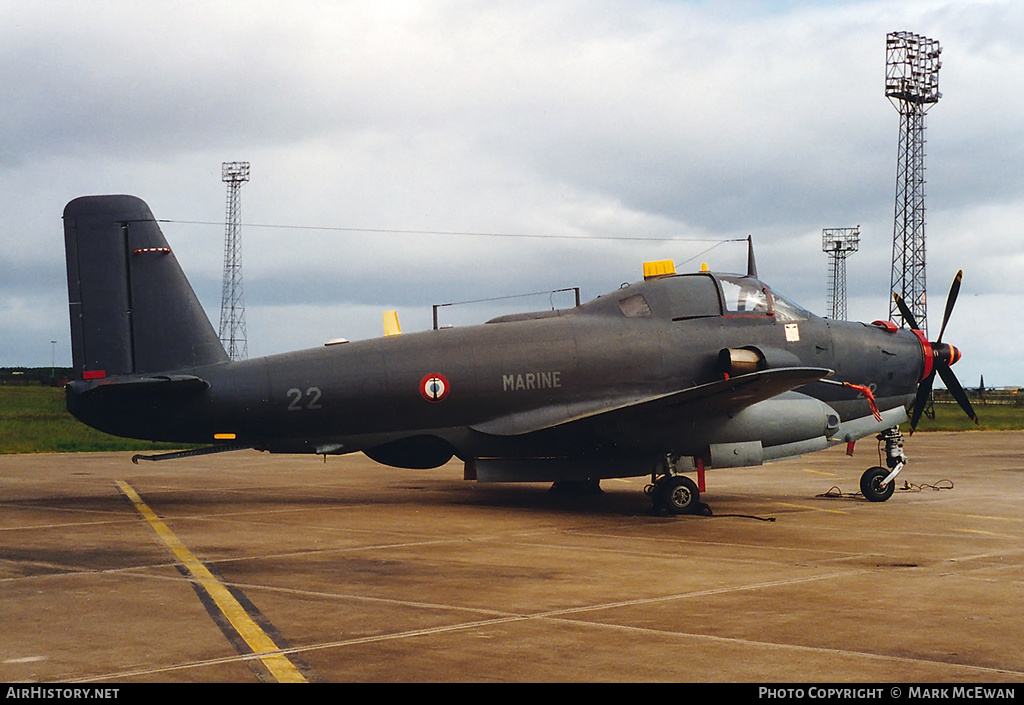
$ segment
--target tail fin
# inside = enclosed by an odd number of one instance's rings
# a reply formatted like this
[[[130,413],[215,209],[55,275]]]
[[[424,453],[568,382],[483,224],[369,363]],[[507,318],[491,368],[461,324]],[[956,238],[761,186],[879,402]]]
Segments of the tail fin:
[[[64,220],[73,360],[77,377],[91,379],[127,374],[171,371],[229,360],[216,333],[166,241],[147,203],[130,195],[81,197],[70,202],[64,210]]]

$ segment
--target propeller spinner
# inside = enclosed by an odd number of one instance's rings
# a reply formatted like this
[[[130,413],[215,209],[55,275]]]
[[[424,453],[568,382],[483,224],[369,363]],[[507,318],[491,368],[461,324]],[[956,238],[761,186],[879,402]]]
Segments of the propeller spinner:
[[[954,279],[947,299],[942,324],[938,338],[935,342],[928,342],[921,330],[918,323],[906,303],[898,294],[894,294],[894,299],[904,320],[921,340],[925,350],[925,368],[912,411],[911,422],[911,434],[915,430],[918,422],[931,395],[934,378],[937,373],[964,412],[978,425],[979,421],[972,407],[963,388],[950,368],[961,358],[960,350],[941,341],[960,290],[962,275],[961,269]]]

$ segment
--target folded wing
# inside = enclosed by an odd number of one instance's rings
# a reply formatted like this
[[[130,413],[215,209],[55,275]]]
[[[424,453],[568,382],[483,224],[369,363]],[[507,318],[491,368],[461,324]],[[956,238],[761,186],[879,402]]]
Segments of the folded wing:
[[[737,411],[785,392],[819,380],[831,374],[832,370],[810,367],[792,367],[765,370],[662,394],[576,401],[549,405],[524,412],[510,414],[470,426],[473,430],[497,436],[515,436],[562,427],[587,421],[616,422],[625,421],[645,415],[670,414],[676,416],[690,414],[703,417],[732,410]]]

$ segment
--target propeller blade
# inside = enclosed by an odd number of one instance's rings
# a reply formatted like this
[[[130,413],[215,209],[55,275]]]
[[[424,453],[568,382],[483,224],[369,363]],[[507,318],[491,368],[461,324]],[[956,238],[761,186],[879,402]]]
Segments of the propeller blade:
[[[910,430],[911,435],[912,435],[930,398],[935,373],[934,369],[925,379],[921,381],[912,411]]]
[[[942,324],[939,335],[936,342],[940,343],[953,308],[958,296],[961,284],[963,273],[961,269],[955,277],[951,286],[950,291],[947,297],[946,305]]]
[[[894,293],[893,296],[899,310],[905,322],[914,330],[921,330],[913,314],[903,299],[898,294]]]
[[[978,418],[973,409],[964,390],[952,370],[945,365],[936,368],[947,388],[956,400],[962,409],[976,424],[980,423]]]
[[[963,411],[978,425],[979,420],[970,403],[966,393],[950,367],[959,359],[961,353],[952,346],[941,343],[948,322],[958,297],[961,286],[963,273],[961,269],[954,278],[947,297],[943,319],[938,339],[926,346],[926,355],[929,347],[934,363],[933,369],[919,385],[912,411],[910,427],[912,435],[931,397],[935,374],[938,374]],[[913,330],[921,331],[915,318],[906,303],[898,294],[894,293],[893,297],[904,320]]]

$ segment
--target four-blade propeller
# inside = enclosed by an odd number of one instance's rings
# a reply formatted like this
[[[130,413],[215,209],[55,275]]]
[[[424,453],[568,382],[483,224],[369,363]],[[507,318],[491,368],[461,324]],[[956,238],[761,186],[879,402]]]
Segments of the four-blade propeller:
[[[935,342],[927,342],[920,330],[918,323],[906,303],[898,294],[893,294],[896,304],[907,325],[921,337],[922,341],[931,352],[931,361],[926,361],[925,374],[919,386],[911,417],[911,434],[915,430],[918,422],[931,396],[934,377],[938,374],[963,411],[977,424],[979,422],[963,388],[950,367],[961,358],[960,351],[951,345],[942,343],[942,337],[959,293],[963,271],[959,271],[954,279],[946,303],[944,315],[938,338]]]

